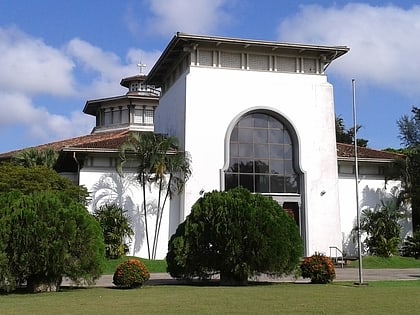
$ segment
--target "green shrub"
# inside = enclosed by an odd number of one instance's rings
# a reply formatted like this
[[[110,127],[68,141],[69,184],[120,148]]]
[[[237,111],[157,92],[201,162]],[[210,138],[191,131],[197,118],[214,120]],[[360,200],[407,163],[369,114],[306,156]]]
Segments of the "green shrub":
[[[145,265],[139,260],[135,259],[130,259],[118,265],[114,273],[113,278],[113,284],[119,287],[132,288],[139,287],[146,281],[150,278],[150,274],[147,269]]]
[[[335,269],[332,260],[324,255],[320,253],[315,253],[313,256],[307,257],[301,262],[300,266],[301,274],[303,278],[309,278],[311,281],[311,283],[324,284],[332,282],[335,278]]]
[[[126,239],[131,237],[134,233],[130,225],[130,220],[126,215],[126,211],[114,204],[107,204],[100,207],[94,211],[94,216],[102,228],[106,252],[106,257],[110,259],[117,259],[125,255],[129,250],[128,244],[126,243]]]
[[[413,257],[419,260],[420,256],[420,230],[413,233],[413,236],[409,236],[405,239],[404,244],[402,248],[402,252],[403,256],[408,257]]]
[[[247,190],[239,187],[229,191],[223,192],[214,191],[206,194],[195,203],[190,214],[183,223],[179,225],[176,232],[169,241],[169,250],[166,257],[169,273],[176,278],[190,279],[194,278],[207,279],[216,273],[220,273],[221,282],[235,284],[245,284],[249,277],[263,273],[274,275],[280,275],[292,272],[297,265],[302,254],[302,243],[297,225],[273,199],[257,194],[252,194]]]
[[[29,291],[33,292],[51,290],[58,290],[62,277],[66,276],[74,281],[85,280],[90,282],[96,279],[101,275],[104,258],[104,245],[99,224],[95,220],[88,212],[83,204],[74,200],[65,192],[35,192],[25,196],[19,192],[13,192],[0,195],[0,274],[3,278],[0,282],[0,289],[8,291],[12,290],[18,285],[26,284]]]

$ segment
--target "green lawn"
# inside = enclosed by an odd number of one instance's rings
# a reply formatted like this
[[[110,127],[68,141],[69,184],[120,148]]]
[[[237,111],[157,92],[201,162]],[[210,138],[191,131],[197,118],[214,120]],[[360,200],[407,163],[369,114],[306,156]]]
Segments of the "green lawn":
[[[364,256],[362,262],[363,268],[370,269],[385,269],[390,268],[395,269],[418,268],[420,268],[420,259],[416,259],[408,257],[395,256],[388,258],[379,257],[373,256]],[[349,265],[352,267],[358,268],[358,261],[354,261]]]
[[[417,313],[420,308],[420,300],[417,295],[420,290],[420,281],[373,282],[366,286],[354,286],[350,283],[337,282],[329,285],[295,284],[288,283],[265,285],[253,285],[242,287],[196,286],[177,285],[147,286],[139,289],[127,290],[104,288],[90,288],[65,290],[61,292],[38,294],[13,294],[0,296],[0,311],[1,315],[16,314],[168,314],[271,314],[385,314]]]
[[[373,256],[364,256],[363,259],[363,268],[370,269],[375,269],[392,268],[396,269],[415,268],[420,268],[420,259],[417,260],[413,258],[404,257],[396,256],[388,258],[377,257]],[[146,266],[151,273],[162,273],[166,272],[166,260],[152,260],[142,259],[134,257],[125,257],[115,260],[107,260],[105,267],[104,274],[109,275],[113,274],[118,264],[130,258],[135,258],[141,260]],[[355,261],[349,263],[349,266],[357,268],[359,262]]]

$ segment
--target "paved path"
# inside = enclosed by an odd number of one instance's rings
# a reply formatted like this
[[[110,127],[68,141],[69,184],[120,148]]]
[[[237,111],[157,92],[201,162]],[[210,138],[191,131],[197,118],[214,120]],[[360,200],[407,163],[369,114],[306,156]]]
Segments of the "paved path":
[[[420,268],[414,269],[363,269],[362,272],[363,282],[379,280],[420,280]],[[336,268],[336,281],[350,281],[359,282],[359,272],[358,268]],[[144,284],[151,285],[166,285],[179,283],[178,281],[170,277],[170,275],[166,273],[152,273],[150,279]],[[272,278],[265,276],[261,276],[256,279],[257,281],[268,282],[309,282],[309,280],[300,278],[297,279],[292,276],[277,278]],[[95,286],[102,287],[112,287],[112,275],[105,275],[96,281]],[[72,285],[70,281],[63,281],[63,286]]]

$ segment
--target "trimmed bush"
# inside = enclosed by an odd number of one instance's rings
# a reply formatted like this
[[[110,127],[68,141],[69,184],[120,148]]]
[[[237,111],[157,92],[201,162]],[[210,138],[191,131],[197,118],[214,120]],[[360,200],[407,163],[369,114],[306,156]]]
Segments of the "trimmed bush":
[[[245,284],[249,277],[263,273],[279,276],[286,273],[291,273],[298,264],[303,248],[297,225],[291,217],[287,215],[278,203],[270,198],[257,194],[253,194],[243,188],[236,188],[229,191],[223,192],[214,191],[206,194],[195,203],[190,214],[183,223],[179,225],[176,232],[169,241],[169,250],[166,258],[169,272],[174,278],[189,279],[195,278],[206,279],[219,272],[222,283],[229,284]]]
[[[0,289],[11,291],[17,286],[26,284],[28,290],[32,292],[58,290],[61,283],[61,279],[65,276],[74,281],[84,280],[91,283],[101,275],[104,258],[104,245],[100,226],[88,212],[83,204],[74,200],[65,192],[54,191],[36,192],[26,195],[16,191],[0,195],[0,275],[2,279],[0,283]]]
[[[140,260],[134,259],[130,259],[118,265],[114,273],[113,278],[113,282],[115,286],[126,288],[134,288],[142,286],[142,284],[150,278],[150,274],[146,267]]]
[[[402,252],[403,256],[408,257],[413,257],[417,259],[420,259],[420,230],[413,233],[413,236],[409,236],[405,239],[404,244],[402,248]]]
[[[324,284],[332,282],[335,278],[335,269],[332,260],[328,257],[320,253],[316,253],[310,257],[306,257],[300,265],[301,274],[303,278],[309,278],[311,281],[311,283]]]

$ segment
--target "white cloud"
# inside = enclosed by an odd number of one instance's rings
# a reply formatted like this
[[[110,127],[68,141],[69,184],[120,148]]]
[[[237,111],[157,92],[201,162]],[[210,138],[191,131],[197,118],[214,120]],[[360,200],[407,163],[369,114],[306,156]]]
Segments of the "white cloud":
[[[72,61],[62,54],[60,50],[47,45],[40,39],[33,38],[17,29],[17,28],[0,28],[0,89],[21,92],[30,94],[45,93],[62,96],[71,95],[74,91],[74,84],[71,73],[74,65]]]
[[[39,141],[50,141],[63,139],[89,133],[93,126],[95,119],[80,112],[73,112],[68,116],[59,115],[50,113],[47,108],[35,106],[29,98],[21,94],[15,93],[0,92],[0,124],[3,128],[17,125],[21,126],[21,130],[30,138]]]
[[[400,92],[419,96],[420,75],[420,64],[417,59],[420,54],[420,41],[418,40],[420,32],[420,6],[414,6],[409,9],[405,9],[390,5],[380,7],[357,3],[352,3],[341,7],[332,7],[326,8],[318,5],[302,6],[300,10],[296,15],[285,20],[279,25],[278,32],[280,41],[333,45],[345,45],[350,48],[350,52],[333,63],[331,67],[336,72],[347,78],[356,78],[373,85],[396,90]]]
[[[124,94],[127,90],[119,85],[121,78],[138,73],[137,63],[141,61],[149,66],[144,72],[151,68],[162,52],[156,51],[147,52],[139,49],[129,49],[123,62],[118,55],[103,50],[87,42],[77,38],[71,40],[63,47],[57,48],[47,45],[40,39],[32,37],[15,28],[0,29],[0,127],[4,132],[9,128],[18,127],[31,143],[49,142],[90,133],[95,123],[93,117],[82,113],[84,102],[88,99],[118,95]],[[57,112],[64,113],[67,108],[68,114],[57,114]],[[38,105],[41,101],[39,95],[42,100],[42,106]]]
[[[173,0],[169,1],[165,0],[147,0],[152,16],[147,22],[147,29],[149,33],[167,36],[178,31],[197,34],[211,34],[230,22],[230,15],[223,9],[228,1],[224,0]]]

